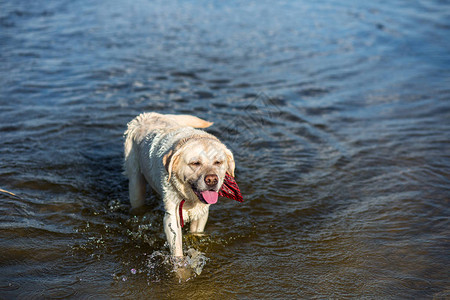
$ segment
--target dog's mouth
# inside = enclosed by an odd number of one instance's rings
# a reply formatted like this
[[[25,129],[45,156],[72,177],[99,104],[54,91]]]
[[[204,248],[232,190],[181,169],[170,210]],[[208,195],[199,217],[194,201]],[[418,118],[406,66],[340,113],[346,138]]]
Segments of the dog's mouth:
[[[200,201],[206,204],[213,204],[217,203],[218,197],[219,196],[218,192],[213,190],[199,191],[193,186],[192,187],[192,188],[195,194],[196,194]]]

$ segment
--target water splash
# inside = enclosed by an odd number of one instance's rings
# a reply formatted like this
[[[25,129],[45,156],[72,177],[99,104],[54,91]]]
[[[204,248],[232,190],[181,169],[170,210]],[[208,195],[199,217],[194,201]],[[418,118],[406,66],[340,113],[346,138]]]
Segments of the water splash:
[[[140,266],[135,264],[125,263],[126,268],[120,272],[113,274],[113,278],[117,281],[126,281],[139,278],[141,279],[144,277],[148,285],[150,286],[158,282],[169,281],[174,278],[180,283],[194,279],[201,274],[209,258],[206,257],[205,254],[193,248],[190,248],[185,251],[185,256],[182,258],[175,258],[171,256],[169,252],[163,251],[154,251],[150,254],[143,253],[145,258],[143,262]]]
[[[178,276],[181,272],[184,276],[186,272],[190,274],[188,278],[183,277],[179,279],[183,279],[188,280],[197,276],[201,274],[204,267],[209,259],[201,252],[193,248],[189,248],[186,252],[186,256],[180,259],[176,259],[172,258],[171,260],[174,261],[174,271]]]
[[[159,251],[155,251],[150,257],[147,263],[147,267],[151,270],[158,268],[158,260],[162,266],[163,265],[167,267],[170,273],[174,273],[180,282],[187,281],[199,276],[202,272],[209,258],[206,257],[205,254],[193,248],[190,248],[184,252],[185,256],[181,258],[177,258],[173,257],[168,253],[163,253]]]

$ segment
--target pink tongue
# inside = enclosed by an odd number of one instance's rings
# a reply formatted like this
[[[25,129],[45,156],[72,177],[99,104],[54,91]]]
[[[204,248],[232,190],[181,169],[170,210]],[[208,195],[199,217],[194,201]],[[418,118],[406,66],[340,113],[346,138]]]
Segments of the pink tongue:
[[[209,204],[215,204],[217,202],[218,198],[218,193],[214,191],[203,191],[201,193],[205,201]]]

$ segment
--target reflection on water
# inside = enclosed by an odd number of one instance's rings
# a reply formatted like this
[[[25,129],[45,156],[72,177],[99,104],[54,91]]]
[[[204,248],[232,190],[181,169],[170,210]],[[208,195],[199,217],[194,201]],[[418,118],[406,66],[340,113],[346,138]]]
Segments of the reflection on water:
[[[448,15],[449,5],[441,1],[401,1],[355,4],[353,0],[281,3],[263,2],[143,1],[124,2],[54,1],[39,3],[18,0],[0,4],[0,188],[6,190],[0,192],[0,298],[110,298],[127,297],[178,298],[342,298],[346,297],[393,298],[449,298],[448,267],[450,113]],[[205,236],[184,235],[190,269],[188,281],[180,283],[174,274],[162,228],[163,211],[158,196],[149,193],[146,208],[130,212],[126,179],[122,174],[122,136],[127,122],[143,111],[193,114],[215,123],[209,130],[233,150],[237,163],[237,180],[246,200],[241,206],[224,198],[212,207]]]

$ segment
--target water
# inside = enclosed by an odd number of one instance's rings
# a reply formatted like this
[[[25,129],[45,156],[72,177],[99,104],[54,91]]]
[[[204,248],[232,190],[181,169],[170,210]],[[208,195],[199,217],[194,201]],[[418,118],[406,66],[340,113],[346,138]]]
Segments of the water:
[[[379,3],[343,0],[269,2],[233,1],[36,1],[0,1],[0,188],[15,194],[0,192],[0,299],[60,298],[232,298],[450,298],[449,270],[450,102],[450,4],[446,1],[378,1]],[[184,244],[200,273],[181,283],[174,277],[162,228],[162,210],[158,196],[149,193],[146,208],[130,213],[126,180],[122,174],[122,136],[127,122],[143,111],[193,114],[216,123],[208,131],[216,135],[234,151],[237,163],[237,179],[245,198],[243,205],[225,198],[212,207],[205,237],[185,236]]]

